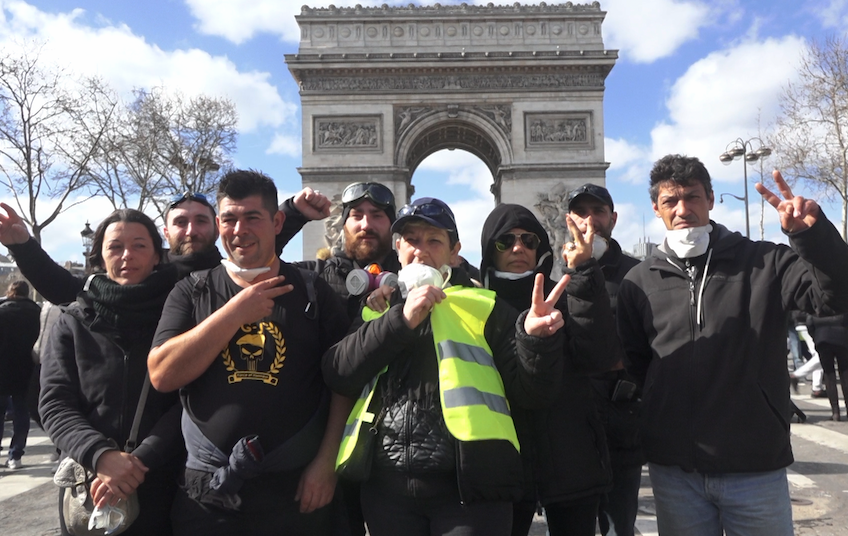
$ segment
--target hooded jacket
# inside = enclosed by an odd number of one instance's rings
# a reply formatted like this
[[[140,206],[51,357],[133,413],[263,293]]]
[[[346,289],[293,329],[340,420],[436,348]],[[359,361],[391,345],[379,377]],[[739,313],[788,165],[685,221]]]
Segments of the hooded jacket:
[[[562,386],[554,403],[547,408],[536,410],[517,409],[514,414],[524,467],[526,486],[525,500],[539,500],[544,504],[562,502],[602,493],[610,488],[611,472],[604,430],[596,410],[590,374],[609,369],[621,354],[614,332],[614,321],[601,270],[596,260],[592,259],[575,269],[565,268],[572,279],[557,305],[566,317]],[[530,306],[535,274],[542,273],[546,279],[545,289],[548,293],[555,284],[550,278],[554,258],[548,235],[533,213],[521,205],[503,204],[495,208],[484,223],[481,239],[481,276],[485,285],[519,311]],[[538,264],[533,273],[519,279],[511,280],[497,277],[494,268],[495,243],[497,236],[519,227],[540,237],[537,253]]]
[[[785,325],[787,310],[798,309],[821,315],[842,312],[848,304],[848,283],[844,271],[848,263],[848,247],[822,212],[813,227],[789,236],[792,247],[766,242],[754,242],[714,222],[707,253],[694,259],[679,260],[658,249],[653,256],[630,271],[620,287],[617,315],[619,334],[630,363],[629,371],[643,383],[642,444],[649,462],[705,473],[734,473],[774,471],[793,463],[789,425],[790,408]]]

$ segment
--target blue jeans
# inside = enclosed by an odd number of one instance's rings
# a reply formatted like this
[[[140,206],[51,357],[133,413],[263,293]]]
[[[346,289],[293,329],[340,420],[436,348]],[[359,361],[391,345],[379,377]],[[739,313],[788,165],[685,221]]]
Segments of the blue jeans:
[[[12,459],[20,460],[24,454],[30,425],[30,419],[26,403],[26,398],[24,394],[10,396],[4,395],[0,395],[0,415],[5,415],[8,402],[10,398],[12,402],[13,422],[13,432],[9,452],[9,458]],[[3,430],[0,426],[0,438],[2,440]]]
[[[649,469],[656,505],[659,534],[665,536],[721,536],[723,530],[727,536],[793,536],[792,512],[785,469],[762,473],[733,473],[704,475],[696,472],[688,473],[678,467],[657,465],[650,462]]]

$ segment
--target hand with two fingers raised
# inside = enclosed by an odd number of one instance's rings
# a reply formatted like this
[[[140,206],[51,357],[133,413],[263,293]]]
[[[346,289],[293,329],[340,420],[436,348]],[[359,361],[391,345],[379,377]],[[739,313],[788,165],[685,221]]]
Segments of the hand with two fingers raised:
[[[565,325],[563,313],[555,307],[570,280],[570,276],[564,275],[552,290],[548,297],[544,297],[544,287],[545,279],[543,274],[536,274],[534,284],[531,306],[524,320],[524,330],[529,335],[539,337],[550,337]]]
[[[273,311],[275,306],[274,299],[290,292],[294,286],[290,284],[284,284],[286,276],[277,276],[251,285],[236,294],[225,306],[230,314],[235,315],[239,326],[256,322],[270,315]]]
[[[784,199],[781,199],[762,184],[756,182],[755,187],[765,200],[777,210],[779,216],[782,229],[788,233],[795,233],[812,227],[818,219],[820,212],[820,208],[816,201],[799,196],[795,196],[779,171],[774,169],[773,176],[776,185]]]
[[[586,233],[581,233],[579,228],[570,215],[565,215],[565,220],[569,230],[572,240],[563,245],[562,253],[562,257],[569,268],[574,268],[587,261],[592,258],[594,236],[595,234],[592,216],[588,216],[585,220],[586,224]]]

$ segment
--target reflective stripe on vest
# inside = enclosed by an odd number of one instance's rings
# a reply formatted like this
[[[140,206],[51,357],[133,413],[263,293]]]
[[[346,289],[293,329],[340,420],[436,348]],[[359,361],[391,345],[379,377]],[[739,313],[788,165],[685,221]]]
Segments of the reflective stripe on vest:
[[[378,379],[388,369],[384,368],[363,389],[347,419],[335,466],[337,468],[347,460],[353,452],[363,424],[372,425],[375,417],[374,413],[368,412]],[[381,317],[388,309],[381,312],[374,311],[367,307],[362,307],[361,316],[365,322]]]
[[[496,439],[508,440],[519,450],[519,445],[503,384],[484,333],[486,323],[494,307],[494,292],[488,290],[463,287],[451,287],[445,290],[447,297],[433,308],[430,319],[439,365],[440,400],[447,428],[454,437],[461,441]]]

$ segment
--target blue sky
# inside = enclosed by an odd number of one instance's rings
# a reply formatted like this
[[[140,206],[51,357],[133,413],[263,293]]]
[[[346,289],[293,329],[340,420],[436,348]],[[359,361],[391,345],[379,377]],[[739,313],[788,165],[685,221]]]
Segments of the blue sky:
[[[653,161],[669,152],[701,157],[713,176],[716,192],[743,193],[742,162],[723,166],[717,158],[732,140],[766,134],[778,111],[780,90],[792,79],[805,43],[843,32],[848,24],[848,0],[608,0],[600,2],[607,15],[602,29],[606,48],[619,50],[619,59],[606,82],[604,121],[607,185],[615,200],[619,221],[614,235],[628,251],[644,234],[658,242],[665,229],[650,209],[646,177]],[[294,17],[303,3],[274,0],[150,0],[138,2],[62,0],[18,1],[0,0],[0,43],[6,44],[30,37],[48,41],[45,57],[80,73],[101,75],[117,90],[128,93],[134,88],[166,85],[190,94],[200,92],[228,97],[236,103],[240,117],[238,149],[234,159],[237,166],[261,169],[274,178],[283,197],[300,189],[300,109],[297,88],[285,64],[283,54],[296,53],[299,34]],[[463,151],[442,151],[426,159],[413,178],[417,196],[437,196],[449,202],[457,214],[464,253],[475,265],[479,260],[479,234],[484,216],[493,206],[490,175],[481,161]],[[81,260],[79,232],[88,218],[93,225],[111,209],[96,198],[64,214],[44,231],[43,246],[58,260]],[[713,218],[733,229],[744,230],[744,205],[732,198],[714,208]],[[750,187],[751,237],[759,238],[760,198]],[[765,239],[783,241],[774,214],[767,205]],[[315,7],[383,4],[379,2],[333,0],[306,4]],[[292,242],[283,256],[289,261],[303,258],[300,242]],[[839,218],[838,206],[825,205],[834,222]],[[774,155],[763,164],[767,175],[775,164]],[[749,166],[749,178],[756,176],[760,166]],[[0,199],[10,200],[8,193],[0,191]],[[408,0],[387,4],[409,5]],[[462,2],[439,0],[444,5]]]

